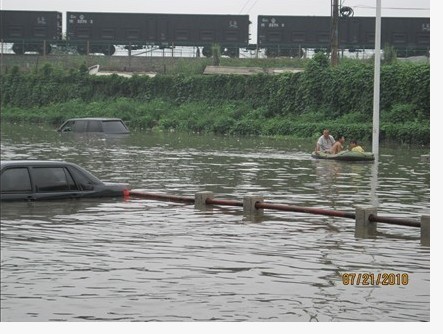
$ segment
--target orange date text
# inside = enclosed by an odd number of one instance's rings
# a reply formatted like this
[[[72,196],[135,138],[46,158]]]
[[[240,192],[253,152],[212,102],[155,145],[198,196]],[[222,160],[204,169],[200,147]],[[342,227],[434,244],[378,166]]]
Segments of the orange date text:
[[[406,273],[342,273],[341,277],[343,285],[380,286],[409,285],[409,275]]]

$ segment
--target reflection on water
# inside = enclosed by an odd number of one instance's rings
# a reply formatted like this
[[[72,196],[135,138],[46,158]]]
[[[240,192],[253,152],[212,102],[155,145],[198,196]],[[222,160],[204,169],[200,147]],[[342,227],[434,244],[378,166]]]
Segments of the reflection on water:
[[[1,316],[3,321],[99,320],[134,321],[430,321],[429,248],[419,245],[419,229],[379,224],[378,235],[372,239],[354,238],[354,222],[348,219],[266,210],[261,220],[249,220],[237,207],[216,207],[202,211],[188,205],[136,199],[81,200],[27,203],[1,203]],[[353,212],[355,204],[376,204],[380,215],[418,219],[422,214],[429,213],[429,163],[420,160],[420,155],[429,152],[415,148],[382,148],[378,164],[310,159],[312,144],[291,140],[194,136],[172,133],[133,133],[119,140],[66,138],[45,127],[37,128],[7,125],[2,128],[2,159],[21,158],[60,159],[80,164],[104,180],[130,183],[132,188],[191,197],[197,191],[214,191],[216,198],[240,200],[246,194],[262,195],[268,202],[334,209]],[[344,285],[341,278],[342,273],[407,273],[410,278],[408,285],[376,286]]]
[[[379,203],[377,195],[378,181],[378,168],[379,164],[378,161],[378,157],[377,157],[374,164],[371,165],[371,193],[370,191],[371,196],[371,200],[370,204],[375,207],[379,207]]]

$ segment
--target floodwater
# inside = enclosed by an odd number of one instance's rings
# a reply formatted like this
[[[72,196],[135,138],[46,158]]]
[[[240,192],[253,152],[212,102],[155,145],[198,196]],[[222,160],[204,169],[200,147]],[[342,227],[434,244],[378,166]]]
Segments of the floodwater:
[[[261,218],[244,216],[240,207],[215,206],[207,210],[199,210],[187,204],[132,198],[128,199],[77,200],[25,203],[1,203],[1,320],[6,322],[53,321],[238,321],[259,322],[430,321],[430,248],[420,244],[420,229],[379,223],[375,238],[355,237],[355,223],[352,219],[266,210]],[[1,138],[1,159],[61,159],[79,164],[103,180],[129,183],[131,188],[150,192],[193,197],[198,191],[212,191],[217,199],[241,199],[246,195],[262,195],[267,202],[355,212],[354,205],[372,205],[377,207],[379,216],[417,219],[430,212],[430,163],[420,158],[429,152],[429,148],[409,147],[381,147],[379,162],[346,162],[314,160],[309,156],[314,144],[292,139],[239,138],[167,133],[135,132],[124,138],[81,138],[58,135],[51,127],[3,124]],[[362,285],[363,273],[373,277],[374,284]],[[376,279],[390,274],[392,284],[384,285]],[[344,281],[343,277],[354,277],[353,282]]]

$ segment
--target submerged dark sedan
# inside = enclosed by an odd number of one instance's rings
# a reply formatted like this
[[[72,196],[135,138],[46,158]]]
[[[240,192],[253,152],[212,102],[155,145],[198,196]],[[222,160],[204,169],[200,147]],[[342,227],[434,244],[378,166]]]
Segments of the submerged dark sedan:
[[[128,184],[103,182],[80,166],[72,163],[61,161],[27,160],[8,160],[6,161],[1,161],[1,201],[33,200],[65,199],[74,198],[111,197],[122,197],[129,194]]]

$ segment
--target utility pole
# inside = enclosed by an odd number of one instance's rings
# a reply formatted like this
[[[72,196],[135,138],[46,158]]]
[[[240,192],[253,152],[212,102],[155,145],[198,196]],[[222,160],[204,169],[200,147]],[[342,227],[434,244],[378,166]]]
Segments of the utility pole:
[[[338,26],[339,14],[338,1],[340,0],[332,0],[332,11],[331,16],[332,14],[331,23],[331,65],[334,66],[338,65]]]
[[[378,159],[379,149],[379,123],[380,101],[380,77],[381,39],[381,0],[376,0],[376,10],[375,43],[374,76],[373,103],[373,122],[372,145],[372,150],[374,154],[376,159]]]

